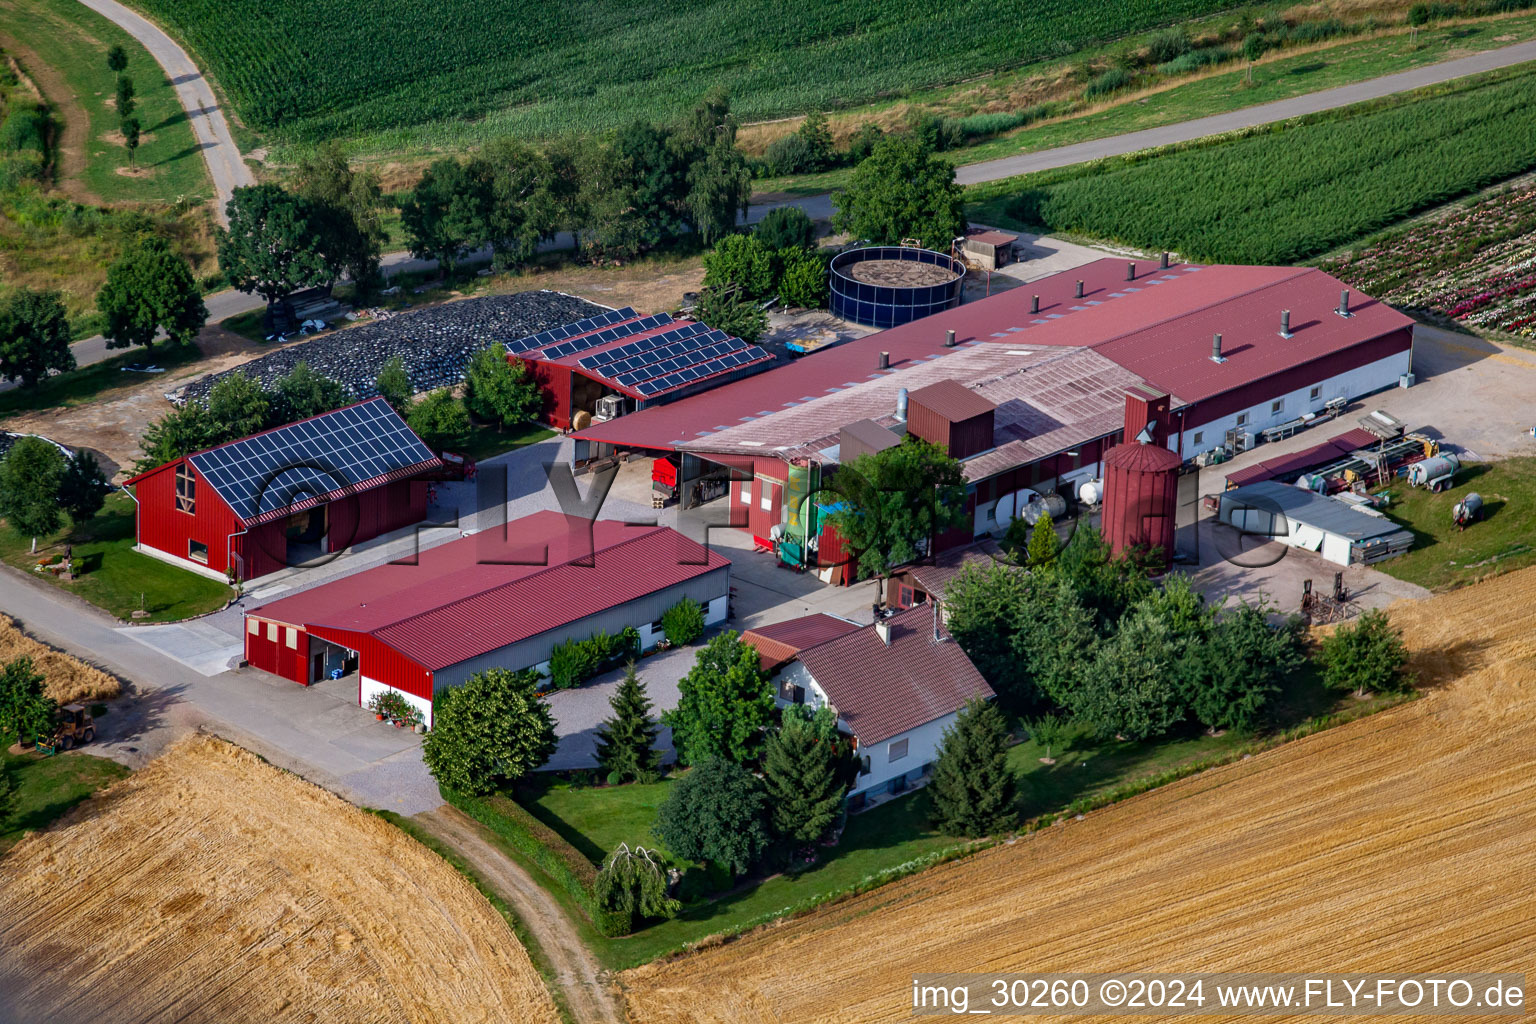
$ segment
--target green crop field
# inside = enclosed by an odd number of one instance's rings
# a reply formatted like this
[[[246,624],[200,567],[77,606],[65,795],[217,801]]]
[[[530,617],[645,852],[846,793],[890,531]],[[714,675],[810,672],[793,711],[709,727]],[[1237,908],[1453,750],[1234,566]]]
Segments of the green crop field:
[[[1317,256],[1417,213],[1536,167],[1536,72],[1518,71],[1301,122],[1284,122],[1239,138],[1120,158],[993,183],[970,191],[979,219],[1111,239],[1152,250],[1168,249],[1198,261],[1287,264]]]
[[[860,0],[826,4],[739,0],[609,3],[602,0],[457,0],[451,3],[385,0],[362,6],[338,0],[138,0],[141,7],[196,51],[246,123],[283,141],[370,137],[378,146],[509,133],[542,136],[606,128],[637,117],[664,119],[682,113],[711,85],[727,86],[740,113],[754,117],[830,108],[1070,53],[1083,46],[1238,5],[1234,0],[1057,0],[1025,9],[1010,0],[913,0],[899,5]]]

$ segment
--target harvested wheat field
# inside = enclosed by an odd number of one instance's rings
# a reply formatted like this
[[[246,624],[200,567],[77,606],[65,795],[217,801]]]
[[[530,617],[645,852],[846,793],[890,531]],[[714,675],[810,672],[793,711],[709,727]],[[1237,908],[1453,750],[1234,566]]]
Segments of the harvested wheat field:
[[[29,655],[37,672],[45,676],[45,694],[60,704],[111,699],[120,694],[120,684],[117,678],[68,654],[53,648],[23,633],[9,617],[0,613],[0,664]]]
[[[89,1020],[95,1022],[455,1022],[557,1022],[559,1016],[532,964],[506,924],[473,887],[437,856],[384,822],[222,740],[195,735],[88,803],[61,827],[25,838],[0,863],[0,966],[11,977],[0,977],[0,1020]]]
[[[638,1023],[780,1021],[888,1021],[909,1019],[911,975],[917,972],[1282,971],[1536,971],[1536,589],[1536,569],[1531,569],[1395,610],[1428,694],[1422,699],[1181,782],[1068,823],[714,948],[624,974],[630,1011]]]

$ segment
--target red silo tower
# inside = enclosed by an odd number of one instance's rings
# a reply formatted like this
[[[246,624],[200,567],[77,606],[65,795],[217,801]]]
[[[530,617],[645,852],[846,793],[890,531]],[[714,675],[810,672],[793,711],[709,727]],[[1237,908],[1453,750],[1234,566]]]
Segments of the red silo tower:
[[[1102,529],[1114,555],[1138,546],[1160,548],[1165,568],[1171,565],[1175,541],[1178,481],[1181,458],[1164,445],[1169,425],[1169,397],[1142,387],[1127,391],[1126,402],[1125,442],[1111,449],[1104,457],[1104,491]]]

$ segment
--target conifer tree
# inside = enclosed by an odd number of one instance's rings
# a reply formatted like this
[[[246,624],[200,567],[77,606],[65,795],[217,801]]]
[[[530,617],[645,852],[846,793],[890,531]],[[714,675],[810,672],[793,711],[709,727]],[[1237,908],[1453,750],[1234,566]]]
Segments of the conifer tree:
[[[1049,516],[1042,514],[1035,524],[1029,536],[1027,548],[1027,563],[1031,571],[1049,571],[1053,567],[1062,549],[1062,545]]]
[[[596,756],[600,767],[612,783],[637,780],[655,773],[659,766],[661,751],[653,749],[659,727],[651,713],[652,703],[648,698],[644,684],[637,675],[635,664],[631,661],[619,686],[610,700],[613,715],[600,726],[596,734]]]
[[[935,827],[946,834],[979,837],[1010,829],[1017,821],[1015,806],[1016,782],[1007,764],[1007,730],[1001,713],[989,702],[974,698],[959,713],[954,723],[945,731],[931,786]]]
[[[833,718],[830,730],[823,728],[803,706],[792,706],[786,710],[782,726],[767,741],[763,762],[764,778],[771,808],[770,823],[776,837],[795,844],[813,843],[821,839],[839,817],[846,788],[840,769],[842,752],[831,710],[823,707],[817,714]]]

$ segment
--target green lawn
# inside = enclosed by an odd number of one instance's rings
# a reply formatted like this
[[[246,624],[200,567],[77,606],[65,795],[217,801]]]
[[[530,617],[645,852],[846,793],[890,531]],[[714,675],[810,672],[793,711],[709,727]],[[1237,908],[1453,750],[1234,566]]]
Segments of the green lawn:
[[[1415,39],[1405,33],[1342,42],[1326,49],[1287,54],[1283,51],[1256,66],[1251,85],[1241,62],[1225,71],[1178,84],[1175,78],[1162,91],[1130,96],[1096,111],[1043,121],[944,155],[958,164],[969,164],[1069,145],[1214,115],[1358,82],[1536,38],[1536,15],[1523,14],[1475,23],[1421,28]],[[846,187],[852,174],[851,167],[818,173],[756,180],[753,189],[760,194],[814,195]],[[920,105],[925,98],[943,103],[942,93],[914,99]]]
[[[130,774],[127,768],[113,761],[77,752],[48,757],[29,751],[18,755],[0,751],[0,769],[8,774],[15,800],[8,813],[0,814],[0,855],[9,849],[28,831],[43,828],[96,791]]]
[[[180,620],[220,609],[234,594],[228,586],[131,550],[135,544],[134,502],[126,493],[117,492],[109,496],[103,510],[90,522],[39,540],[37,555],[30,554],[30,538],[19,535],[7,524],[0,528],[0,560],[83,598],[125,621],[142,605],[150,614],[140,621],[157,622]],[[73,582],[63,583],[51,574],[31,571],[42,557],[62,554],[66,544],[71,544],[79,574]]]
[[[501,429],[488,424],[474,423],[462,452],[478,462],[555,436],[555,431],[539,424],[527,423]]]
[[[0,45],[13,40],[8,49],[28,48],[59,77],[71,95],[57,96],[43,84],[60,120],[85,118],[83,168],[71,167],[66,170],[87,190],[105,202],[175,202],[180,199],[207,199],[213,194],[201,152],[170,81],[148,52],[124,31],[75,0],[0,0]],[[144,134],[135,163],[149,173],[133,177],[118,173],[126,164],[126,150],[104,138],[118,129],[118,117],[107,101],[114,99],[115,77],[105,64],[106,49],[113,44],[122,45],[129,56],[126,73],[136,88],[136,112]]]
[[[1536,457],[1468,465],[1458,472],[1452,489],[1438,493],[1411,487],[1402,479],[1384,489],[1392,496],[1386,515],[1413,531],[1415,539],[1412,549],[1400,557],[1377,564],[1378,569],[1397,578],[1437,591],[1447,591],[1492,576],[1536,563]],[[1477,492],[1484,500],[1483,518],[1460,533],[1452,523],[1452,508],[1469,492]]]
[[[158,346],[148,351],[136,347],[120,355],[46,379],[33,388],[18,387],[0,393],[0,418],[20,412],[78,406],[109,397],[111,392],[135,386],[156,375],[125,371],[125,365],[156,366],[168,371],[198,361],[203,355],[195,345],[182,346]]]

